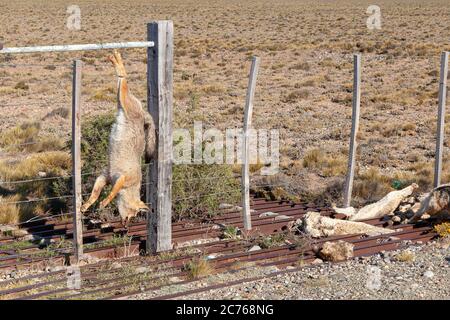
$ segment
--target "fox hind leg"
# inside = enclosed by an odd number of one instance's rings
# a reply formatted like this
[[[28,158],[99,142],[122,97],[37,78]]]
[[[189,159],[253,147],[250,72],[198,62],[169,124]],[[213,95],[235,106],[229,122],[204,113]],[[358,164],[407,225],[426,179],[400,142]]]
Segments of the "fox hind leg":
[[[109,57],[109,59],[115,67],[116,73],[119,79],[118,86],[118,96],[120,105],[127,114],[128,105],[130,102],[130,96],[127,82],[126,77],[127,79],[127,74],[123,62],[122,58],[120,54],[117,50],[114,50],[114,54]]]
[[[125,185],[126,177],[123,175],[121,175],[116,181],[109,195],[101,202],[100,207],[101,208],[103,208],[107,206],[115,197],[124,186]]]
[[[104,188],[108,181],[107,177],[105,174],[101,174],[96,180],[90,196],[87,202],[84,203],[81,208],[81,212],[86,212],[89,207],[97,200],[103,188]]]

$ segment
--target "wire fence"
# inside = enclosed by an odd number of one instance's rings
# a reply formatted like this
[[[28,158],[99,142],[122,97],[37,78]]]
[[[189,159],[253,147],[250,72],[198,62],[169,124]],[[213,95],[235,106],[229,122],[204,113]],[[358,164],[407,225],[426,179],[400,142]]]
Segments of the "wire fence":
[[[186,201],[187,211],[192,210],[199,214],[197,205],[205,198],[215,198],[215,203],[212,207],[202,208],[203,214],[211,216],[224,211],[218,210],[219,204],[231,201],[238,206],[242,188],[240,184],[241,174],[234,173],[230,174],[220,174],[208,172],[204,177],[201,169],[193,174],[180,175],[171,181],[176,186],[172,201],[176,205]],[[14,189],[23,185],[37,183],[52,183],[56,181],[73,179],[75,175],[67,174],[22,179],[0,180],[0,187],[10,188]],[[37,102],[33,92],[28,92],[32,99],[13,103],[9,101],[4,103],[0,103],[0,107],[12,107],[55,106],[61,104],[69,105],[73,101],[58,99],[44,99]],[[25,196],[29,199],[13,201],[0,201],[0,206],[9,206],[14,205],[21,206],[56,200],[70,202],[75,196],[71,193],[52,196],[35,197]],[[33,64],[11,63],[1,63],[0,68],[21,68],[34,67],[52,71],[71,67],[71,65],[51,63]],[[23,226],[31,223],[35,224],[44,223],[53,219],[68,217],[72,215],[74,211],[67,211],[63,213],[40,215],[8,226]],[[102,65],[91,65],[87,64],[83,71],[83,77],[91,82],[99,79],[98,72],[113,74],[111,67],[107,69]],[[108,167],[109,159],[96,159],[95,167],[100,169],[81,173],[82,177],[88,178],[103,173]],[[36,145],[40,143],[39,141],[26,141],[1,146],[0,150],[5,150]],[[214,190],[214,187],[231,180],[238,181],[233,186],[223,191]],[[60,82],[56,82],[55,90],[51,95],[55,96],[59,93],[68,94],[68,89]],[[136,82],[145,79],[145,74],[140,70],[129,70],[128,73],[133,76]],[[142,164],[143,174],[143,181],[140,187],[145,187],[153,183],[145,180],[146,171],[154,162]],[[86,216],[101,214],[102,210],[92,208]],[[200,190],[189,190],[193,183],[197,185],[202,184],[206,185]],[[109,83],[101,81],[102,85],[109,92]],[[82,198],[91,196],[89,191],[81,194]],[[88,99],[84,103],[91,103],[102,102]],[[87,185],[83,186],[83,189],[90,188],[92,181]],[[88,93],[83,94],[85,100]],[[271,186],[267,182],[264,187]],[[190,196],[183,195],[190,192]]]

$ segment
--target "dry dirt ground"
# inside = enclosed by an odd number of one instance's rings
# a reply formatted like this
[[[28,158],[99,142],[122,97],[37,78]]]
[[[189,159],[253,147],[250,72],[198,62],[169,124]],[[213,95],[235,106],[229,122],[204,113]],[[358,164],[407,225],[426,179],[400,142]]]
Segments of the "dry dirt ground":
[[[183,299],[287,299],[305,300],[316,299],[322,300],[351,299],[372,299],[385,300],[418,299],[422,300],[437,299],[450,300],[450,259],[448,245],[438,241],[424,246],[412,246],[407,249],[397,251],[380,253],[374,256],[354,259],[341,263],[325,263],[301,269],[302,270],[276,276],[257,281],[253,281],[225,288],[187,295]],[[198,284],[197,287],[207,287],[207,280],[202,284]],[[146,298],[145,294],[135,298]]]
[[[336,192],[330,184],[337,182],[340,186],[345,172],[351,113],[352,53],[363,53],[361,116],[358,153],[359,177],[372,166],[386,175],[397,174],[409,181],[417,178],[425,188],[432,182],[431,169],[434,153],[440,52],[450,49],[450,8],[448,0],[412,1],[377,1],[382,17],[382,30],[369,30],[366,25],[368,7],[372,1],[307,1],[303,0],[199,1],[174,0],[152,1],[49,1],[28,0],[11,2],[0,0],[0,39],[7,47],[18,46],[146,40],[146,22],[159,19],[173,19],[175,30],[175,64],[174,76],[175,126],[192,128],[193,120],[202,120],[205,127],[229,128],[242,125],[244,100],[251,55],[258,55],[262,61],[258,79],[253,121],[255,128],[280,129],[281,169],[301,188],[309,188],[311,193]],[[0,130],[5,130],[23,122],[42,119],[43,132],[69,138],[70,124],[69,118],[49,113],[60,107],[69,108],[71,92],[71,60],[81,57],[85,65],[83,77],[83,119],[115,109],[115,79],[113,70],[105,58],[109,52],[97,52],[14,55],[0,56]],[[146,56],[144,49],[122,51],[131,77],[132,90],[145,101]],[[77,4],[81,9],[81,31],[69,30],[66,26],[68,5]],[[320,148],[319,157],[310,163],[302,160],[314,148]],[[355,188],[356,196],[364,197],[378,190],[376,186],[370,190]],[[379,177],[371,172],[370,180]],[[445,142],[445,155],[450,150]]]

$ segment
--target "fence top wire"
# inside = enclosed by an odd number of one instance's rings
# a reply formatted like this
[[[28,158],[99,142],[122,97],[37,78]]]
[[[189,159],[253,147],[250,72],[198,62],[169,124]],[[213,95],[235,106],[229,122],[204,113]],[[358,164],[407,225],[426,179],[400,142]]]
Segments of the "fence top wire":
[[[71,104],[71,101],[41,101],[37,102],[26,102],[16,103],[4,104],[0,103],[0,107],[4,108],[5,107],[17,107],[21,106],[40,105],[44,105],[48,106],[50,103],[51,105],[58,104]]]
[[[26,53],[49,52],[62,52],[75,51],[98,50],[110,49],[131,48],[143,48],[154,47],[154,42],[150,41],[143,42],[124,42],[114,43],[92,44],[61,45],[47,46],[14,47],[6,48],[0,50],[0,54],[13,54]]]
[[[236,191],[226,192],[215,193],[201,194],[189,197],[181,198],[177,198],[172,201],[179,201],[192,199],[196,199],[210,196],[217,195],[225,195],[236,194],[240,194],[241,190],[234,190]]]
[[[0,181],[0,185],[2,184],[6,184],[8,185],[26,183],[35,182],[45,180],[50,180],[73,178],[73,175],[64,175],[66,176],[61,176],[45,177],[33,179],[22,180],[12,181],[11,182],[5,181]],[[81,176],[85,176],[97,174],[103,171],[100,170],[99,171],[95,171],[87,173],[82,173]],[[0,201],[0,205],[2,204]]]
[[[7,68],[5,67],[10,67],[14,68],[19,67],[36,67],[51,68],[55,67],[62,68],[72,68],[72,65],[65,63],[67,64],[57,63],[51,63],[43,64],[45,63],[40,64],[34,63],[33,64],[29,63],[0,63],[0,67]]]
[[[75,196],[73,195],[62,195],[64,196],[48,197],[35,199],[25,200],[16,201],[8,202],[0,202],[0,205],[7,205],[20,204],[37,202],[42,201],[52,200],[63,199],[72,198]],[[88,196],[91,194],[89,193],[83,193],[85,194],[81,194],[81,196]]]
[[[64,213],[46,216],[38,216],[34,217],[22,222],[11,224],[5,224],[1,226],[10,226],[8,227],[20,226],[29,223],[33,222],[37,222],[45,220],[49,220],[54,218],[66,216],[71,215],[74,213],[72,212],[67,212],[69,213]]]

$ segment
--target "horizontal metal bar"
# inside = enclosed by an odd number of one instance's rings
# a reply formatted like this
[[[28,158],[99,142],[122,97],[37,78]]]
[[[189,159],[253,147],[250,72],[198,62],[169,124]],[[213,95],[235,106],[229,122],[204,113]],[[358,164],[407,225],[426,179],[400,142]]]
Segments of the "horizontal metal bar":
[[[128,48],[140,48],[153,47],[155,42],[149,41],[144,42],[123,42],[115,43],[93,44],[64,45],[48,46],[17,47],[6,48],[0,49],[0,54],[11,53],[23,53],[46,52],[55,52],[72,51],[95,50],[111,49]]]

